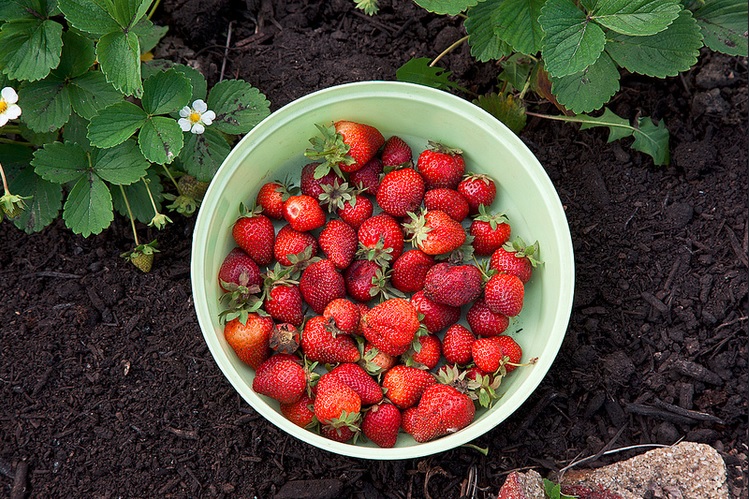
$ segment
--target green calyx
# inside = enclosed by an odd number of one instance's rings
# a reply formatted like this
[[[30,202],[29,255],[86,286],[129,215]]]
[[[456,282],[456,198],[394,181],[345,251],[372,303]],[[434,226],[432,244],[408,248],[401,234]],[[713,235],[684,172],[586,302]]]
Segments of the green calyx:
[[[539,258],[540,249],[538,240],[531,245],[527,245],[522,238],[518,236],[513,241],[505,243],[503,247],[506,251],[514,253],[517,258],[526,258],[534,268],[543,263]]]
[[[380,237],[377,243],[372,247],[359,243],[359,248],[357,252],[357,256],[362,257],[368,260],[373,261],[383,269],[388,268],[392,259],[392,254],[393,248],[389,247],[385,247],[384,241],[384,237]]]
[[[184,216],[190,216],[195,213],[200,204],[199,200],[183,194],[176,196],[169,193],[165,193],[161,195],[166,199],[173,202],[167,206],[168,209],[179,213]]]
[[[344,142],[342,134],[338,133],[333,125],[326,127],[317,123],[316,126],[320,132],[320,136],[311,137],[310,141],[312,148],[306,150],[304,155],[314,161],[321,161],[321,164],[315,169],[314,178],[318,179],[324,177],[332,168],[339,177],[344,177],[339,164],[352,165],[355,161],[349,154],[350,146]]]
[[[136,247],[129,251],[121,254],[120,256],[130,262],[137,268],[147,274],[151,270],[154,256],[154,254],[160,251],[157,248],[158,244],[157,239],[149,243],[137,245]]]
[[[318,197],[321,205],[327,205],[328,212],[332,213],[339,209],[343,209],[347,202],[354,208],[356,201],[355,189],[346,182],[339,183],[337,179],[331,184],[320,184],[323,191]]]
[[[18,217],[26,207],[25,200],[31,199],[31,196],[26,197],[18,195],[9,194],[6,190],[6,194],[0,197],[0,214],[4,214],[9,219],[14,219]]]
[[[411,221],[402,225],[406,233],[410,236],[408,240],[416,247],[420,247],[425,240],[428,234],[432,229],[427,226],[425,217],[427,210],[423,210],[418,214],[411,212],[407,213],[411,220]]]
[[[492,230],[496,230],[497,226],[504,223],[510,223],[505,213],[500,213],[494,214],[488,211],[485,205],[481,204],[479,207],[479,213],[475,216],[475,220],[477,220],[489,223]]]
[[[458,148],[450,147],[444,144],[430,140],[428,143],[428,148],[433,151],[454,156],[463,154],[462,150]]]

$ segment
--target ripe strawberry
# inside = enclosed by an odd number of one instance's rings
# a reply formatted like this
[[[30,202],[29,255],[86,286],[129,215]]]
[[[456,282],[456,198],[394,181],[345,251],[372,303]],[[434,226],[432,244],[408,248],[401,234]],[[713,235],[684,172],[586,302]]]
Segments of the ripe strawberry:
[[[309,248],[309,258],[314,257],[318,251],[318,245],[317,241],[313,235],[306,232],[300,232],[295,230],[288,224],[281,227],[277,233],[273,251],[275,259],[281,264],[285,266],[292,266],[296,262],[292,262],[292,257],[296,255],[300,255]]]
[[[494,202],[496,195],[496,186],[494,181],[488,176],[484,174],[469,174],[458,183],[457,189],[464,197],[468,202],[471,215],[478,214],[480,205],[490,206]]]
[[[456,189],[465,172],[465,163],[460,149],[452,148],[430,141],[430,147],[419,155],[417,162],[417,168],[424,178],[427,190],[443,187],[445,188]]]
[[[396,167],[401,166],[412,167],[412,151],[409,145],[404,140],[397,136],[391,136],[385,143],[381,155],[382,162],[384,167]]]
[[[262,207],[262,213],[267,216],[273,219],[279,220],[283,218],[283,202],[290,196],[291,189],[287,186],[277,181],[264,183],[259,190],[256,199],[256,205]]]
[[[381,160],[377,158],[373,158],[360,169],[350,174],[349,179],[352,184],[358,187],[368,194],[376,197],[380,183],[380,178],[383,171],[383,164]]]
[[[285,417],[298,426],[304,428],[309,426],[313,423],[315,416],[312,409],[314,402],[305,392],[298,401],[290,404],[280,404],[280,411]]]
[[[531,278],[533,269],[541,263],[537,258],[539,251],[539,246],[538,241],[529,246],[519,237],[510,243],[508,243],[494,251],[490,259],[489,267],[495,270],[499,273],[504,273],[516,275],[525,285]]]
[[[469,232],[474,238],[472,244],[476,255],[483,256],[490,255],[500,248],[506,243],[510,236],[511,228],[506,216],[503,214],[493,215],[488,213],[485,206],[481,205],[479,208],[479,215],[474,218],[470,227]]]
[[[408,300],[401,298],[391,298],[375,306],[365,315],[363,332],[367,340],[380,350],[391,355],[400,355],[407,350],[420,326],[417,311]]]
[[[512,364],[520,364],[522,357],[522,349],[518,343],[511,337],[507,335],[501,335],[494,338],[500,346],[504,358],[503,365],[507,373],[513,371],[517,366]]]
[[[474,333],[480,336],[489,337],[497,336],[506,330],[509,325],[509,318],[502,314],[493,312],[486,304],[485,300],[482,298],[475,301],[466,313],[466,320]]]
[[[275,241],[275,230],[271,220],[256,209],[250,211],[242,204],[240,207],[241,214],[233,226],[232,231],[232,235],[236,243],[240,247],[259,265],[267,265],[272,261],[273,257],[272,249]]]
[[[256,369],[270,356],[269,340],[273,327],[273,320],[269,317],[261,316],[255,313],[249,313],[247,319],[244,324],[238,319],[234,319],[226,323],[224,327],[224,335],[227,342],[237,354],[241,361]]]
[[[292,228],[300,232],[307,232],[323,226],[326,220],[326,216],[316,199],[306,195],[300,194],[288,198],[283,204],[284,219],[290,224]]]
[[[378,293],[378,273],[384,277],[382,273],[382,269],[376,262],[369,260],[356,260],[344,271],[344,278],[346,289],[351,298],[360,302],[368,302],[374,298]]]
[[[336,376],[359,395],[363,406],[368,406],[380,402],[383,397],[383,392],[380,386],[359,364],[353,363],[341,363],[329,372]]]
[[[473,420],[475,413],[474,401],[466,394],[462,393],[452,386],[441,384],[434,384],[425,390],[419,402],[414,424],[412,435],[417,442],[426,442],[447,434],[454,433],[469,425]]]
[[[362,357],[359,362],[362,367],[371,375],[376,376],[381,374],[394,366],[397,362],[397,357],[382,352],[370,343],[365,343],[362,352]]]
[[[301,342],[299,330],[296,326],[290,323],[280,323],[274,325],[269,341],[270,348],[276,352],[280,353],[291,354],[295,353],[299,347]]]
[[[272,284],[267,290],[266,296],[263,307],[266,312],[275,320],[284,323],[289,323],[297,327],[301,326],[304,319],[303,302],[299,288],[296,284],[279,282],[281,283]]]
[[[430,211],[435,210],[440,210],[445,212],[453,219],[461,223],[469,214],[469,207],[467,201],[457,190],[445,188],[436,188],[427,191],[424,196],[424,205],[426,209]]]
[[[407,233],[411,234],[411,240],[416,247],[428,255],[439,255],[449,253],[461,247],[466,239],[466,233],[461,224],[453,219],[446,213],[440,210],[425,210],[419,215],[410,212],[411,222],[404,225]]]
[[[321,376],[317,385],[317,392],[314,401],[313,409],[316,417],[321,424],[339,428],[351,425],[356,425],[360,416],[361,400],[358,394],[336,376],[326,373]]]
[[[270,357],[257,368],[252,385],[253,390],[258,393],[272,398],[284,404],[291,404],[299,400],[306,391],[307,385],[307,379],[305,370],[300,364],[298,358],[292,355],[284,354],[279,354]]]
[[[421,321],[428,331],[432,333],[436,333],[456,323],[460,318],[461,312],[460,308],[444,304],[438,303],[426,297],[423,291],[418,291],[411,296],[410,301],[419,314],[423,316]]]
[[[358,433],[358,430],[348,426],[342,426],[338,427],[331,425],[324,425],[320,427],[320,434],[324,437],[338,442],[345,443],[350,441],[355,438]]]
[[[403,233],[399,223],[391,216],[385,213],[381,213],[364,221],[359,228],[357,234],[361,248],[373,252],[370,259],[378,261],[392,261],[398,258],[402,254],[404,245]]]
[[[417,249],[413,249],[405,252],[393,263],[392,268],[391,282],[393,286],[400,291],[406,293],[420,291],[423,287],[425,277],[428,271],[435,263],[434,258]]]
[[[322,315],[329,319],[333,319],[337,328],[344,334],[355,334],[358,329],[361,317],[360,308],[351,301],[345,298],[339,298],[331,301],[326,307]]]
[[[472,346],[472,355],[475,365],[482,371],[486,373],[493,373],[498,371],[502,360],[503,354],[501,346],[494,336],[486,338],[480,338],[475,341]]]
[[[512,274],[494,274],[486,284],[484,290],[486,305],[492,312],[502,314],[509,317],[513,317],[519,314],[523,306],[524,296],[524,286],[521,280],[516,276]]]
[[[412,435],[415,430],[416,426],[415,422],[416,420],[416,415],[418,411],[418,406],[413,406],[401,411],[401,427],[406,434]]]
[[[311,361],[333,364],[340,362],[358,362],[360,354],[355,342],[349,335],[335,334],[330,320],[322,316],[314,316],[306,321],[302,334],[302,341],[301,346],[307,359]]]
[[[343,207],[337,210],[338,216],[345,222],[355,229],[357,229],[368,219],[372,217],[374,206],[371,200],[361,194],[358,194],[353,196],[351,200],[345,203]]]
[[[231,292],[236,290],[241,286],[245,288],[245,292],[249,293],[248,289],[252,287],[262,285],[262,277],[258,266],[253,259],[240,248],[233,248],[225,258],[219,270],[218,279],[222,290],[226,292]]]
[[[344,221],[336,219],[332,219],[327,222],[318,237],[319,247],[338,269],[344,269],[348,267],[353,260],[357,250],[358,240],[356,231]]]
[[[319,164],[320,163],[309,163],[302,168],[300,179],[300,193],[306,195],[318,200],[320,195],[323,194],[325,186],[331,186],[340,179],[335,173],[331,171],[319,178],[315,178],[315,171]]]
[[[459,265],[443,262],[433,266],[427,273],[423,290],[426,297],[436,302],[455,307],[460,307],[473,301],[479,297],[481,293],[482,277],[481,272],[476,266],[467,264]]]
[[[316,169],[315,176],[319,178],[325,175],[331,168],[342,178],[342,172],[350,173],[358,170],[374,157],[378,150],[384,143],[384,137],[374,126],[343,120],[334,123],[332,127],[324,127],[320,125],[316,125],[322,136],[311,138],[312,148],[305,151],[305,156],[313,160],[320,160],[324,162]]]
[[[407,365],[430,370],[435,368],[439,362],[442,354],[441,342],[437,336],[433,334],[427,334],[417,337],[409,350],[404,356],[404,363]]]
[[[343,276],[338,272],[333,262],[327,259],[323,259],[309,264],[304,270],[299,281],[299,288],[304,299],[317,314],[322,314],[329,302],[337,298],[344,298],[346,295],[346,289]]]
[[[376,200],[383,211],[395,217],[405,217],[408,213],[416,210],[421,204],[424,197],[425,189],[424,180],[418,172],[410,168],[401,168],[385,174],[380,183],[376,196]]]
[[[442,343],[443,354],[448,363],[460,365],[466,365],[470,363],[472,359],[472,344],[477,340],[472,332],[460,324],[455,324],[446,330]]]
[[[428,371],[408,366],[399,363],[387,371],[384,375],[382,381],[382,386],[389,400],[400,409],[405,409],[415,406],[418,402],[426,388],[437,383],[433,374]]]
[[[394,447],[397,440],[401,424],[401,414],[397,407],[389,403],[383,403],[373,406],[364,413],[361,426],[362,431],[365,436],[381,448],[390,448]]]

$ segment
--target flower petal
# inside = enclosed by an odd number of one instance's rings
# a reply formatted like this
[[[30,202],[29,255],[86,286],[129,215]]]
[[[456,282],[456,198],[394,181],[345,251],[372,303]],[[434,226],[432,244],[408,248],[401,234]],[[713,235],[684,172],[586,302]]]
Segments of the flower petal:
[[[206,110],[202,115],[202,121],[205,122],[207,118],[211,122],[216,119],[216,115],[214,111],[210,110]]]
[[[202,99],[198,99],[193,102],[193,109],[198,112],[200,113],[204,113],[207,109],[207,105]]]
[[[204,115],[201,118],[200,122],[204,125],[206,126],[210,126],[213,122],[213,119]]]
[[[7,118],[6,113],[0,113],[0,127],[4,126],[8,121],[8,116]]]
[[[192,127],[191,132],[194,134],[203,134],[205,130],[205,127],[200,123],[195,123]]]
[[[189,106],[185,106],[179,111],[179,115],[183,118],[187,118],[191,113],[191,110]]]
[[[8,107],[8,108],[5,113],[8,119],[14,119],[18,118],[21,114],[22,112],[21,108],[17,105],[13,104]]]
[[[178,120],[178,124],[184,133],[185,132],[190,131],[192,126],[191,121],[185,118],[181,118]]]
[[[9,104],[15,104],[18,100],[18,96],[16,92],[13,88],[9,87],[4,87],[0,92],[0,94],[5,102]]]

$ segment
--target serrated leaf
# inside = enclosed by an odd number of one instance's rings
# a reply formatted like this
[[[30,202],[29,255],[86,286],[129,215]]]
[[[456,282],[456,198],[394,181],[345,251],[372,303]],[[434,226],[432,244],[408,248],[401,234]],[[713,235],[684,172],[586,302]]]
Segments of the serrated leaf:
[[[500,21],[498,7],[502,4],[492,1],[483,1],[468,10],[464,26],[469,37],[468,42],[470,46],[471,55],[481,62],[499,59],[512,53],[512,47],[500,38],[495,31],[495,27]]]
[[[133,135],[148,119],[148,115],[138,106],[128,101],[124,101],[112,105],[102,110],[90,120],[88,138],[95,147],[106,148],[115,146],[123,142]]]
[[[533,55],[541,51],[544,34],[538,21],[541,13],[541,8],[547,0],[504,0],[497,5],[497,22],[494,29],[495,33],[503,40],[512,46],[513,50],[524,54]]]
[[[730,55],[746,57],[749,53],[749,47],[747,27],[749,6],[745,0],[707,0],[701,7],[694,11],[694,16],[703,34],[705,43],[710,49]]]
[[[179,155],[184,143],[183,133],[180,127],[174,119],[166,117],[152,117],[143,125],[139,133],[138,142],[143,155],[151,162],[161,164],[169,164]]]
[[[62,204],[62,186],[47,181],[35,174],[31,166],[22,171],[10,184],[12,192],[18,195],[32,197],[26,201],[26,209],[13,222],[15,226],[28,234],[40,231],[56,219]]]
[[[109,10],[112,17],[120,26],[124,30],[129,30],[137,24],[145,15],[153,0],[114,0]]]
[[[542,54],[547,72],[552,76],[559,77],[577,73],[594,63],[603,51],[606,40],[603,30],[597,25],[589,20],[585,13],[574,5],[571,0],[548,0],[542,9],[539,21],[545,34],[543,42]]]
[[[19,124],[19,132],[22,137],[30,143],[35,145],[42,146],[47,143],[57,140],[59,134],[58,130],[50,132],[38,132],[31,130],[22,120]]]
[[[145,80],[156,74],[156,73],[165,71],[174,67],[175,63],[172,61],[164,59],[153,59],[146,62],[141,63],[141,71],[142,79]]]
[[[63,141],[71,142],[79,146],[87,152],[91,152],[92,148],[87,136],[89,121],[81,117],[76,114],[72,114],[71,117],[62,130]]]
[[[24,19],[31,19],[35,17],[33,13],[28,11],[20,2],[14,1],[7,1],[0,4],[0,21],[8,21]]]
[[[62,48],[62,25],[52,20],[29,19],[8,22],[0,26],[0,65],[2,72],[12,79],[19,80],[36,81],[44,78],[49,74],[50,70],[59,64]]]
[[[0,154],[1,162],[7,178],[11,180],[24,169],[29,165],[33,157],[31,148],[21,145],[0,143]]]
[[[153,115],[165,114],[177,111],[187,104],[192,93],[192,87],[189,79],[177,71],[171,69],[166,71],[156,73],[143,82],[143,93],[142,104],[143,108],[148,114]]]
[[[113,219],[113,210],[111,194],[104,181],[91,171],[78,180],[68,194],[63,209],[63,217],[67,227],[77,234],[87,237],[93,234],[99,234],[110,225]]]
[[[593,20],[617,33],[632,36],[643,36],[652,35],[662,31],[668,27],[679,14],[682,8],[677,0],[599,0],[596,4],[595,9],[590,14]]]
[[[212,126],[219,131],[230,134],[244,134],[269,115],[269,108],[270,104],[266,98],[259,90],[243,80],[225,80],[214,85],[208,96],[207,103],[208,109],[217,113]]]
[[[515,54],[502,63],[502,72],[499,74],[498,79],[507,83],[515,89],[519,91],[523,89],[530,76],[533,64],[529,58],[522,54]]]
[[[187,77],[190,81],[192,85],[192,95],[189,101],[192,102],[195,100],[200,99],[205,100],[207,93],[207,82],[205,76],[197,70],[189,66],[181,64],[175,64],[173,69]]]
[[[437,14],[444,14],[454,16],[462,12],[468,8],[476,5],[479,0],[414,0],[416,4],[430,12]]]
[[[655,165],[668,165],[670,161],[669,132],[662,119],[657,125],[648,117],[643,117],[638,119],[638,125],[635,130],[633,135],[635,139],[631,147],[636,150],[642,152],[651,156]]]
[[[123,94],[114,88],[106,79],[102,72],[97,70],[92,70],[70,81],[68,86],[71,105],[76,113],[82,117],[88,120],[92,119],[98,112],[107,107],[123,100]]]
[[[488,112],[517,134],[524,128],[527,121],[527,116],[525,112],[525,107],[522,100],[516,98],[511,94],[504,95],[494,93],[480,96],[473,102]]]
[[[401,81],[415,83],[434,88],[442,89],[446,90],[452,88],[463,91],[466,89],[448,79],[453,73],[437,66],[429,66],[430,58],[422,57],[409,60],[396,71],[396,80]]]
[[[51,73],[61,79],[77,77],[87,72],[89,68],[93,65],[96,59],[94,44],[93,40],[87,38],[72,31],[66,31],[63,35],[63,47],[59,65]]]
[[[54,142],[45,145],[42,149],[36,150],[33,155],[34,157],[31,163],[34,167],[36,174],[49,181],[59,184],[64,184],[76,180],[91,168],[90,161],[88,156],[82,148],[76,144],[68,142],[63,143],[59,142]]]
[[[207,182],[211,180],[223,161],[229,153],[231,148],[222,135],[218,132],[207,127],[203,134],[194,134],[187,132],[187,137],[180,158],[183,166],[186,172],[195,177],[198,181]]]
[[[604,52],[595,63],[579,73],[559,78],[552,78],[552,91],[558,102],[566,108],[578,114],[598,109],[605,105],[620,88],[620,75],[617,67],[608,55]]]
[[[57,0],[4,0],[0,7],[0,21],[7,20],[38,18],[48,18],[55,14]]]
[[[703,41],[702,35],[699,27],[688,10],[682,10],[676,20],[665,30],[654,35],[643,37],[633,37],[612,33],[606,45],[606,50],[617,64],[632,72],[659,78],[677,75],[680,71],[686,71],[696,64]]]
[[[140,41],[140,47],[141,53],[145,53],[151,51],[168,32],[168,27],[154,25],[148,18],[142,18],[133,29]]]
[[[627,120],[617,115],[608,108],[604,108],[603,114],[599,118],[581,114],[576,117],[582,119],[580,129],[584,130],[596,127],[605,127],[609,129],[608,143],[633,135],[634,129]]]
[[[97,149],[92,153],[93,171],[102,179],[112,184],[119,185],[128,185],[137,181],[143,176],[150,165],[139,149],[134,139],[126,141],[119,145],[108,149]]]
[[[105,34],[122,30],[113,18],[108,11],[108,4],[107,0],[59,0],[59,7],[65,16],[67,21],[78,30],[100,37]]]
[[[42,133],[51,132],[60,128],[68,121],[71,111],[69,93],[64,81],[51,76],[49,78],[27,84],[19,90],[19,101],[23,102],[23,108],[24,112],[21,116],[22,121],[33,131]]]
[[[130,185],[122,186],[133,214],[134,218],[142,223],[147,224],[151,222],[154,212],[145,184],[141,180]],[[163,195],[163,187],[159,175],[150,168],[146,174],[146,178],[149,182],[148,188],[149,188],[156,204],[158,210],[161,211]],[[111,190],[113,201],[113,205],[117,212],[124,216],[128,216],[127,206],[125,204],[120,187]]]
[[[135,33],[118,31],[106,34],[100,38],[96,48],[97,57],[102,71],[115,88],[127,95],[133,95],[138,98],[142,96],[140,52],[139,40]]]

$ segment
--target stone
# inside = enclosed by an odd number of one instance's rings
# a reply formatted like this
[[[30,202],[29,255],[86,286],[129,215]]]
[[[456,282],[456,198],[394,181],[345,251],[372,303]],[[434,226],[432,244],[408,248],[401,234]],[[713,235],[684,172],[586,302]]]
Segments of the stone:
[[[546,499],[544,486],[542,478],[536,471],[531,470],[524,473],[514,471],[509,474],[498,494],[497,499]]]

